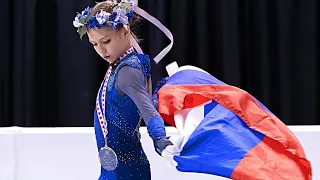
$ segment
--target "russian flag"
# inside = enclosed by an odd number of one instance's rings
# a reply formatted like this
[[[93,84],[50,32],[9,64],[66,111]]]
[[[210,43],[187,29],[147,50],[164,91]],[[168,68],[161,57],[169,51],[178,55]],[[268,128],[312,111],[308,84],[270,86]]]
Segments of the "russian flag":
[[[304,151],[298,140],[285,124],[273,114],[261,103],[250,94],[236,87],[228,85],[201,69],[191,66],[185,66],[178,69],[158,91],[158,109],[160,114],[166,122],[178,129],[182,137],[179,141],[174,141],[177,150],[172,157],[176,164],[176,170],[184,172],[190,172],[210,174],[227,178],[238,180],[306,180],[312,179],[312,174],[310,162],[306,158]]]

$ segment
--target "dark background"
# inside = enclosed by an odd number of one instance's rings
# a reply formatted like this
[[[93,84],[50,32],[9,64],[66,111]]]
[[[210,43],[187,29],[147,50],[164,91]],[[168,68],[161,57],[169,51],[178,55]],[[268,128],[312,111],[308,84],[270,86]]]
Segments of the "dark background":
[[[320,4],[317,0],[194,0],[140,0],[139,6],[161,21],[166,26],[170,29],[174,36],[174,45],[169,54],[158,64],[153,63],[153,84],[155,85],[161,76],[166,75],[165,66],[172,61],[177,61],[179,65],[193,65],[202,68],[226,83],[237,86],[247,91],[256,97],[284,122],[289,125],[313,125],[320,124],[319,115],[319,31]],[[87,41],[87,37],[81,42],[72,23],[76,12],[81,12],[85,7],[94,5],[94,0],[2,0],[0,14],[1,19],[0,32],[1,36],[0,47],[1,56],[0,63],[0,126],[93,126],[93,112],[96,94],[107,67],[107,63],[97,56],[92,47]],[[168,45],[169,41],[164,34],[147,21],[141,21],[138,27],[134,28],[135,32],[142,40],[141,45],[145,53],[152,58]]]

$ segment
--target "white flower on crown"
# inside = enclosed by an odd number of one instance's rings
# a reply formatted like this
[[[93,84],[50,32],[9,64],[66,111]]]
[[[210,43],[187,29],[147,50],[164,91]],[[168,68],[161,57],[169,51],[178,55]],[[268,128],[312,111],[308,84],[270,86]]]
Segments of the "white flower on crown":
[[[116,8],[112,11],[114,12],[118,13],[117,14],[114,21],[117,22],[115,21],[120,21],[123,25],[127,25],[128,23],[128,17],[126,16],[126,12],[127,13],[125,9],[117,8]]]
[[[100,25],[101,24],[102,24],[109,20],[109,18],[111,14],[102,10],[101,11],[101,12],[97,14],[96,15],[96,19]]]
[[[84,24],[80,23],[79,20],[78,16],[76,16],[74,21],[73,22],[74,27],[79,28],[80,26],[84,26]]]

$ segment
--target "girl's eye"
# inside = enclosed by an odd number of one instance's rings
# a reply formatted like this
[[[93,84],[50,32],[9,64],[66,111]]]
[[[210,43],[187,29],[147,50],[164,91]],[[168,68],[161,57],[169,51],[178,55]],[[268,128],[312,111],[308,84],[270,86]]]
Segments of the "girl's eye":
[[[109,40],[102,42],[106,44],[110,43],[111,40],[109,38]]]

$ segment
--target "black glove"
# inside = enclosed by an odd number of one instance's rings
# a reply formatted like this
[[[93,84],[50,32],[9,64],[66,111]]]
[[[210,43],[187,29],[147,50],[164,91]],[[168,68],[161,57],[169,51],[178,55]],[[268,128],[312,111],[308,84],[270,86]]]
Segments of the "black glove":
[[[161,157],[162,152],[167,146],[172,145],[174,144],[168,139],[171,137],[161,137],[159,138],[155,138],[154,140],[154,144],[155,150]]]

